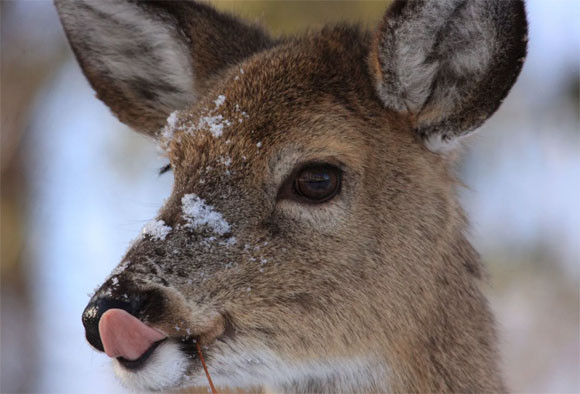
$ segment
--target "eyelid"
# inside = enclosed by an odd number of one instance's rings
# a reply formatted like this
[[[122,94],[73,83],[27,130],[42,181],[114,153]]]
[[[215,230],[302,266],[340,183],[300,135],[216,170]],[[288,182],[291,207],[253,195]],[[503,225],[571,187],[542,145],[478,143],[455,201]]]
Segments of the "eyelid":
[[[346,168],[345,164],[338,160],[333,157],[329,157],[323,159],[307,160],[298,162],[295,164],[291,174],[295,174],[299,172],[308,168],[315,167],[333,167],[337,169],[342,173],[344,173]]]

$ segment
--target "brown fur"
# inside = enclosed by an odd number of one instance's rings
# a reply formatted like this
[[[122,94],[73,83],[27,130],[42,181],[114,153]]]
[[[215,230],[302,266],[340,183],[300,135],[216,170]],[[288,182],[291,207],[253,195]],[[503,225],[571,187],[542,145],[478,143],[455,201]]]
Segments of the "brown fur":
[[[192,48],[194,70],[202,77],[195,88],[199,100],[180,111],[176,134],[162,141],[168,151],[175,178],[174,191],[158,216],[172,229],[164,241],[144,237],[136,242],[123,260],[125,266],[106,281],[93,298],[146,298],[137,316],[176,339],[183,337],[185,328],[205,344],[208,367],[217,384],[230,372],[224,361],[255,350],[271,351],[289,365],[311,365],[322,360],[370,359],[351,381],[344,381],[341,368],[321,375],[306,373],[273,383],[274,389],[292,392],[485,392],[505,390],[500,373],[493,318],[478,285],[483,273],[478,256],[465,237],[466,220],[457,200],[453,156],[428,152],[415,128],[415,115],[386,108],[375,90],[381,71],[372,35],[347,26],[329,28],[297,38],[275,43],[261,33],[211,35],[217,41],[208,46],[206,32],[221,28],[212,10],[188,4],[159,5],[180,27],[197,42]],[[297,166],[312,161],[335,164],[344,171],[341,194],[322,205],[301,204],[278,195],[280,186]],[[193,193],[208,202],[231,224],[231,232],[208,242],[209,231],[186,229],[182,209],[182,196]],[[147,113],[138,120],[125,104],[107,97],[117,95],[109,80],[94,76],[89,66],[85,71],[100,95],[121,118],[146,131],[150,123]],[[220,138],[202,130],[191,133],[189,129],[210,112],[233,121]],[[195,358],[188,366],[188,374],[198,378],[204,372]],[[245,372],[259,381],[262,372],[250,365]],[[225,246],[216,242],[234,236],[236,245]],[[227,99],[218,109],[214,102],[221,94]],[[167,110],[160,110],[155,119],[168,116]],[[232,159],[228,167],[222,163],[225,157]],[[230,46],[239,37],[240,46]]]

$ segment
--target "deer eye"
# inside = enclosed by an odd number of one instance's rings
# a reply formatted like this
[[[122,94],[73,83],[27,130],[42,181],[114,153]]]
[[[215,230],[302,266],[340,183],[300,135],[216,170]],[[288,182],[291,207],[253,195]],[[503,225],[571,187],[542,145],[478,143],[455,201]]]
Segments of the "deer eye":
[[[342,173],[339,169],[333,166],[324,164],[318,165],[311,165],[304,168],[299,171],[296,176],[293,183],[294,191],[297,195],[312,203],[322,203],[328,201],[338,194],[340,190]]]

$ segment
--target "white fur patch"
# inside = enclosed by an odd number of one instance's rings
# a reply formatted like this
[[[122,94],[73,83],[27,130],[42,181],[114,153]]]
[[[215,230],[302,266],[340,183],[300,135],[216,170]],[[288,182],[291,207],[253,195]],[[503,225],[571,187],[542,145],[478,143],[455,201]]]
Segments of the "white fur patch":
[[[445,155],[454,150],[458,147],[460,137],[456,137],[452,139],[448,140],[443,139],[442,135],[438,134],[430,134],[424,141],[425,146],[432,152],[441,154]]]
[[[158,346],[142,368],[133,372],[123,367],[117,360],[113,360],[115,374],[124,386],[134,391],[159,390],[166,388],[174,387],[180,384],[184,378],[189,363],[187,358],[181,351],[178,344],[166,341]]]
[[[211,347],[211,359],[208,366],[213,382],[218,386],[226,387],[247,388],[258,386],[267,386],[280,391],[285,385],[306,383],[316,381],[343,392],[350,392],[377,387],[388,390],[384,383],[388,381],[388,368],[373,357],[364,357],[317,359],[298,361],[285,360],[274,352],[257,344],[249,344],[243,345],[238,342],[225,345],[217,344]],[[206,384],[202,376],[191,379],[187,384],[195,385]]]
[[[388,367],[375,358],[369,357],[314,359],[303,361],[295,361],[285,360],[273,352],[258,345],[244,346],[239,343],[216,343],[209,350],[208,370],[216,386],[235,388],[247,388],[259,386],[265,386],[280,390],[285,386],[292,385],[299,387],[303,384],[306,391],[308,382],[314,381],[341,391],[366,390],[379,387],[388,391]],[[124,386],[134,391],[157,390],[187,386],[207,386],[208,382],[203,370],[197,366],[194,375],[190,375],[191,360],[181,351],[176,343],[166,342],[159,346],[142,369],[131,371],[124,368],[118,361],[114,360],[114,372]]]
[[[222,360],[216,359],[213,364],[228,364],[223,374],[219,368],[213,367],[214,372],[212,378],[217,385],[233,387],[250,387],[258,385],[264,385],[279,389],[286,385],[305,383],[312,381],[321,382],[325,386],[348,391],[354,387],[363,390],[374,383],[387,381],[386,374],[373,366],[371,360],[360,358],[343,358],[312,360],[304,362],[287,362],[276,356],[273,352],[265,351],[247,352],[240,357],[226,358]],[[377,374],[381,375],[379,379]]]

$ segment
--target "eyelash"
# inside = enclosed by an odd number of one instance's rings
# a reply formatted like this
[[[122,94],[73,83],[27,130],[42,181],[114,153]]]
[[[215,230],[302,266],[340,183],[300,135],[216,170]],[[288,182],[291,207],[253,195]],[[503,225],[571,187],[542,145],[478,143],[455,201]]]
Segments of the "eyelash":
[[[171,164],[168,164],[164,166],[160,168],[159,167],[158,174],[160,176],[172,170]]]

